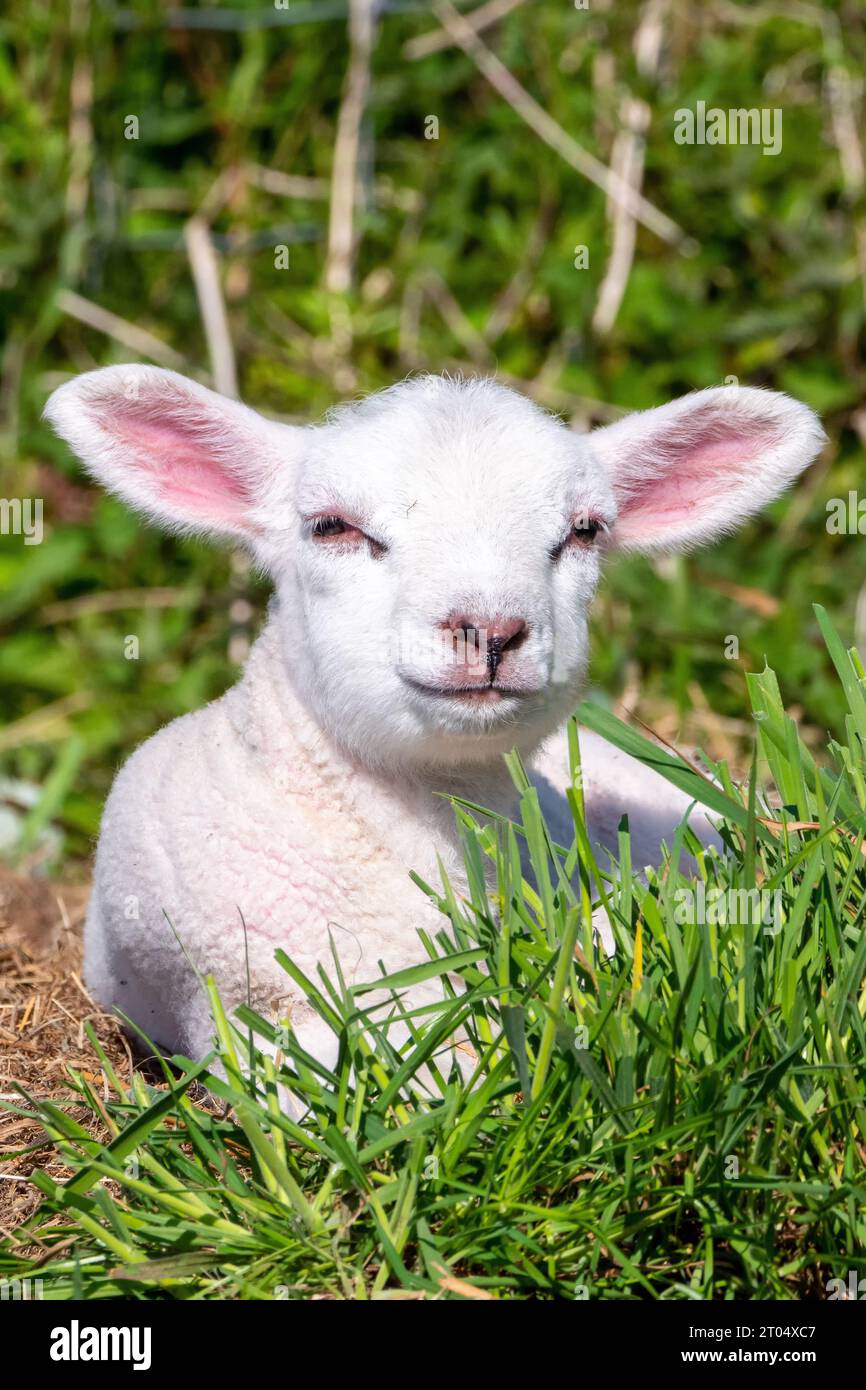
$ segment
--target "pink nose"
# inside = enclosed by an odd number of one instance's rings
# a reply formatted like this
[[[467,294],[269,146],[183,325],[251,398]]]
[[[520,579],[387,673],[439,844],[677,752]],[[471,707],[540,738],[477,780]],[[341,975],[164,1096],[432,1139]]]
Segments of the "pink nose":
[[[484,668],[487,679],[493,682],[505,654],[514,652],[524,642],[527,632],[527,622],[522,618],[483,617],[476,615],[457,614],[448,618],[442,626],[453,635],[456,650],[462,649],[463,664],[471,668]]]

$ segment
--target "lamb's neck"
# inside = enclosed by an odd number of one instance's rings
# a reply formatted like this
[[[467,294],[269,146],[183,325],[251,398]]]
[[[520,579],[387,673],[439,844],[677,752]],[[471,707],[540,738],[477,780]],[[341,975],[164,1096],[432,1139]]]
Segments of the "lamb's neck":
[[[363,819],[376,829],[387,823],[389,840],[401,836],[401,814],[395,812],[395,803],[406,820],[406,836],[417,835],[419,825],[429,827],[432,843],[456,842],[454,815],[447,796],[459,797],[503,815],[512,812],[515,792],[503,760],[453,769],[371,769],[350,755],[319,726],[292,685],[276,623],[271,620],[253,646],[242,680],[231,693],[231,718],[240,736],[266,768],[269,775],[291,795],[320,803],[325,795],[331,808]]]

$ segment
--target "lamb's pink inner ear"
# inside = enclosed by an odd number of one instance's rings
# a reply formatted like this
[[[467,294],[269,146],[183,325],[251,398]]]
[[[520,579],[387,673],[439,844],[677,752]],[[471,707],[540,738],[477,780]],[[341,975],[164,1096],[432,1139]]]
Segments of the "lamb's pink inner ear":
[[[216,431],[213,419],[202,416],[193,403],[184,402],[182,411],[172,414],[170,408],[157,415],[152,405],[135,407],[135,403],[126,402],[103,419],[103,428],[128,451],[128,462],[139,475],[145,475],[156,497],[165,504],[181,512],[213,522],[236,525],[243,521],[252,501],[251,494],[242,477],[227,467],[220,454],[230,441],[217,444],[214,439]]]
[[[732,427],[715,412],[673,425],[669,434],[636,442],[638,467],[630,479],[628,462],[624,460],[620,508],[615,537],[622,544],[651,543],[662,531],[678,531],[693,522],[699,522],[734,492],[747,488],[755,461],[761,454],[778,446],[781,441],[778,430],[763,421],[743,421]],[[746,505],[743,515],[751,513]]]

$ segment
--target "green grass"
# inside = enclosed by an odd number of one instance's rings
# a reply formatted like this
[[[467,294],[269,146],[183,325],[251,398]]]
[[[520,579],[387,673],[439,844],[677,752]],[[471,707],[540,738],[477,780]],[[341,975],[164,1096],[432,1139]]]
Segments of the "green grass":
[[[629,867],[629,834],[623,829],[618,876],[593,863],[583,820],[577,737],[572,739],[574,842],[552,844],[518,760],[510,765],[522,795],[519,821],[484,823],[460,804],[468,888],[418,885],[441,909],[441,930],[419,941],[419,966],[387,980],[389,1002],[371,1005],[370,986],[346,988],[337,963],[309,981],[286,959],[285,968],[341,1042],[333,1073],[303,1053],[290,1030],[284,1030],[279,1068],[254,1043],[278,1038],[272,1025],[246,1007],[230,1023],[213,995],[224,1079],[207,1080],[227,1108],[222,1118],[193,1105],[188,1094],[204,1068],[179,1058],[167,1090],[121,1083],[101,1053],[108,1100],[82,1074],[70,1074],[70,1102],[111,1126],[111,1141],[98,1144],[63,1104],[22,1100],[18,1111],[36,1116],[74,1174],[64,1186],[37,1172],[45,1202],[29,1224],[0,1247],[0,1275],[26,1277],[31,1268],[18,1254],[34,1234],[64,1250],[38,1267],[47,1298],[405,1297],[760,1299],[824,1296],[826,1279],[866,1268],[866,1188],[862,1160],[866,1121],[866,859],[866,683],[859,657],[843,648],[822,610],[817,612],[847,711],[844,733],[814,760],[784,709],[772,670],[748,678],[757,738],[749,786],[736,789],[724,764],[713,765],[714,784],[590,704],[580,714],[615,743],[647,760],[717,814],[727,849],[706,851],[682,829],[663,865],[643,882]],[[682,905],[699,880],[705,894],[760,888],[775,895],[767,922],[705,921]],[[587,874],[595,873],[618,947],[610,959],[593,947]],[[441,1005],[410,1013],[402,1001],[406,986],[436,974],[446,983]],[[447,1041],[461,1031],[477,1058],[459,1069]],[[309,1107],[294,1121],[280,1109],[279,1082]],[[411,1038],[399,1051],[388,1041],[388,1017],[410,1023]],[[531,849],[534,888],[520,876],[519,837]],[[692,848],[697,878],[680,871],[680,848]],[[767,801],[757,774],[777,787],[783,805]],[[495,890],[485,881],[485,859],[495,866]]]

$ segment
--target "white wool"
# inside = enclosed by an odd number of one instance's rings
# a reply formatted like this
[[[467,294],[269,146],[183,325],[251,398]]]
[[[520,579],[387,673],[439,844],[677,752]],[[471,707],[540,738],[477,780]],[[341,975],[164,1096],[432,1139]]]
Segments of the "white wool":
[[[811,411],[781,395],[738,387],[700,392],[581,438],[520,396],[491,381],[419,377],[332,413],[322,425],[305,429],[276,424],[173,373],[134,365],[87,373],[54,392],[45,413],[97,478],[133,506],[171,528],[240,538],[274,579],[276,601],[239,684],[207,708],[172,723],[140,748],[119,774],[105,810],[86,932],[86,979],[96,999],[129,1015],[156,1043],[199,1057],[210,1048],[211,1024],[196,972],[213,974],[229,1008],[247,997],[245,924],[254,1002],[267,1012],[290,1013],[307,1045],[324,1058],[333,1048],[273,955],[282,946],[310,976],[329,961],[332,934],[349,983],[414,964],[421,956],[417,928],[436,928],[436,911],[407,877],[411,869],[435,883],[437,853],[460,886],[461,863],[447,791],[508,815],[515,805],[501,754],[516,746],[530,762],[553,833],[571,839],[564,795],[569,770],[563,726],[579,699],[588,659],[587,619],[606,548],[683,548],[728,531],[783,490],[817,453],[823,435]],[[582,734],[588,816],[597,844],[613,848],[620,817],[630,816],[636,865],[652,863],[688,807],[684,795],[592,735]],[[349,532],[317,537],[313,518],[338,517]],[[489,642],[474,665],[461,643],[465,634]]]

